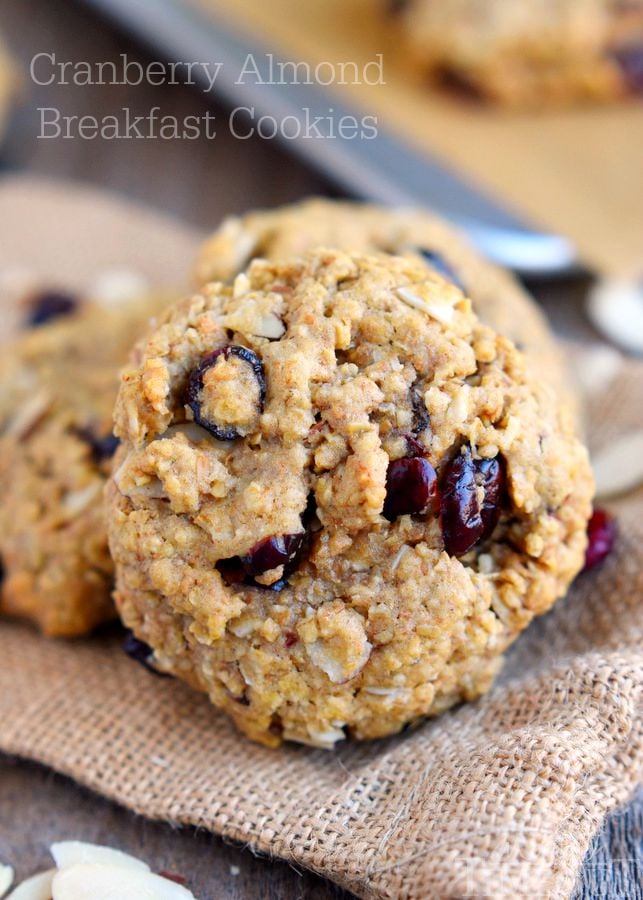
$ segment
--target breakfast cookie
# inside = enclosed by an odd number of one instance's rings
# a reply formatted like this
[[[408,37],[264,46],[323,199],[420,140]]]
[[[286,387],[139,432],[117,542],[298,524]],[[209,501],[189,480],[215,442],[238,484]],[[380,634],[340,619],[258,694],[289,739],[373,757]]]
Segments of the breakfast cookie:
[[[150,316],[165,307],[169,298],[154,297],[111,309],[90,305],[77,305],[75,298],[55,291],[40,295],[28,311],[28,328],[13,344],[4,346],[0,368],[0,483],[3,500],[0,510],[0,554],[4,570],[0,602],[0,612],[33,620],[48,636],[72,636],[82,634],[116,615],[110,599],[114,570],[107,549],[102,492],[117,441],[112,434],[112,412],[118,384],[118,373],[135,338],[143,332]]]
[[[438,82],[465,90],[471,95],[512,107],[541,107],[583,101],[603,101],[643,92],[643,2],[639,0],[530,0],[526,3],[503,0],[407,0],[395,6],[409,47],[421,66]]]
[[[545,612],[564,592],[583,563],[593,483],[585,450],[575,437],[571,418],[548,383],[532,378],[515,346],[478,320],[461,288],[420,259],[319,249],[292,261],[255,261],[230,284],[215,282],[167,311],[156,330],[139,343],[123,375],[115,412],[115,432],[121,439],[107,491],[109,541],[117,572],[116,602],[123,621],[136,635],[150,665],[181,677],[203,691],[252,739],[275,746],[284,738],[327,748],[347,735],[370,739],[399,731],[406,723],[482,694],[490,687],[503,651],[535,615]]]
[[[371,205],[314,198],[300,203],[271,210],[251,212],[241,217],[229,217],[203,246],[195,270],[195,279],[199,285],[211,280],[228,280],[244,268],[252,258],[284,259],[299,255],[318,246],[331,247],[363,253],[380,252],[418,256],[467,293],[478,316],[495,330],[507,336],[525,353],[541,375],[566,391],[568,378],[557,346],[543,314],[518,283],[511,275],[480,257],[458,233],[436,216],[420,210],[392,209]]]

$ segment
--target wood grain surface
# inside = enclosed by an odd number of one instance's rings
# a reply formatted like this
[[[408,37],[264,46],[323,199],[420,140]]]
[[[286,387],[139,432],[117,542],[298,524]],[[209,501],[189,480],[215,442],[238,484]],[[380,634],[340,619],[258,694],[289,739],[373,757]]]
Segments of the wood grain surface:
[[[213,226],[224,214],[256,206],[286,202],[312,192],[333,193],[333,188],[286,156],[272,142],[248,141],[241,144],[222,134],[216,141],[91,143],[79,141],[37,141],[38,105],[58,105],[69,113],[111,113],[126,104],[141,112],[156,104],[174,115],[200,114],[205,102],[185,86],[132,89],[113,87],[37,88],[24,79],[22,102],[11,120],[8,140],[0,154],[3,169],[78,178],[146,202],[200,228]],[[73,837],[116,845],[146,859],[156,869],[171,869],[185,876],[200,900],[255,898],[328,900],[347,896],[327,882],[278,862],[255,858],[248,850],[227,845],[215,837],[190,830],[180,831],[136,817],[39,766],[0,757],[0,860],[11,862],[22,877],[49,865],[47,848],[54,839]],[[80,4],[62,0],[4,0],[0,5],[0,26],[25,72],[32,54],[39,51],[56,52],[61,59],[110,60],[127,51],[134,58],[148,59],[145,53],[91,15]],[[643,897],[643,792],[630,807],[613,816],[591,850],[576,897],[591,900]],[[592,334],[580,315],[583,283],[540,287],[538,293],[563,332]],[[1,222],[0,239],[6,241],[13,223]],[[55,213],[52,209],[50,227],[55,231]]]

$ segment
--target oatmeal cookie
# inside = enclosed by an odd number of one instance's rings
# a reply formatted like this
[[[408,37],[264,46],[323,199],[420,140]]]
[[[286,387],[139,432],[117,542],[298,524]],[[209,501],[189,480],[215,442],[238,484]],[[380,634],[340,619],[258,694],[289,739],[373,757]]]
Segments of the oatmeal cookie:
[[[530,0],[523,2],[503,0],[408,0],[397,5],[397,12],[409,47],[421,66],[438,82],[464,89],[471,94],[509,107],[541,107],[585,101],[607,101],[643,91],[643,2],[639,0]]]
[[[285,738],[326,748],[348,735],[371,739],[396,732],[407,723],[483,693],[490,686],[506,646],[564,592],[584,561],[592,482],[586,451],[576,439],[571,417],[547,383],[532,378],[514,344],[479,322],[461,288],[420,259],[319,249],[291,261],[256,260],[230,284],[214,282],[168,311],[155,331],[139,343],[123,375],[115,412],[115,432],[121,439],[107,491],[109,541],[117,572],[116,602],[122,619],[149,651],[149,663],[200,688],[253,739],[273,746]]]
[[[169,298],[153,297],[110,310],[88,304],[78,306],[73,296],[51,292],[41,295],[30,309],[29,328],[11,345],[4,347],[0,367],[0,484],[3,500],[0,509],[0,553],[4,569],[0,609],[5,614],[28,618],[50,636],[77,636],[116,616],[111,598],[113,567],[108,553],[101,493],[117,443],[112,433],[111,415],[118,385],[118,369],[124,364],[134,339],[143,331],[149,317],[167,305]]]
[[[481,258],[461,236],[439,218],[425,211],[387,208],[371,205],[314,198],[278,209],[250,212],[242,217],[229,217],[202,247],[195,269],[195,280],[198,286],[211,280],[228,280],[244,268],[252,258],[284,259],[299,255],[318,246],[331,247],[363,253],[380,252],[421,257],[467,293],[478,316],[495,330],[509,337],[519,349],[524,350],[541,377],[547,377],[560,389],[568,391],[568,377],[558,348],[541,311],[511,275]]]

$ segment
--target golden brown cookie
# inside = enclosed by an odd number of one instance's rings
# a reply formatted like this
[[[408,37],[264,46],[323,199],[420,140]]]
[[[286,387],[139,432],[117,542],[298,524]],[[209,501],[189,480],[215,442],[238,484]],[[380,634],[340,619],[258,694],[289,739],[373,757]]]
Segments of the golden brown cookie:
[[[168,311],[154,332],[139,343],[123,376],[115,413],[115,431],[122,440],[107,491],[110,546],[117,570],[116,600],[122,620],[148,648],[150,663],[199,687],[251,738],[273,746],[285,738],[328,748],[347,735],[368,739],[394,733],[407,723],[487,691],[508,643],[564,593],[583,561],[593,485],[586,452],[576,439],[570,414],[546,381],[533,378],[513,343],[479,322],[462,290],[418,257],[355,254],[320,249],[289,262],[254,261],[232,284],[212,283]]]
[[[252,258],[287,259],[319,246],[366,253],[377,251],[420,257],[467,292],[478,316],[495,330],[511,338],[519,349],[524,350],[541,377],[546,377],[559,388],[569,393],[568,378],[559,350],[542,313],[525,291],[511,275],[481,258],[453,228],[431,213],[407,209],[391,209],[372,205],[313,198],[300,203],[275,209],[251,212],[243,216],[228,218],[203,246],[195,270],[197,286],[211,280],[228,280],[244,268]]]
[[[110,309],[89,305],[77,307],[74,298],[52,292],[41,296],[32,311],[30,326],[13,344],[4,347],[0,367],[0,485],[3,501],[0,507],[0,553],[4,570],[0,607],[3,613],[30,619],[50,636],[72,636],[84,633],[115,615],[111,596],[113,569],[107,547],[102,498],[103,487],[117,443],[112,434],[112,411],[118,384],[118,373],[136,336],[143,332],[151,315],[161,310],[170,298],[152,297]]]

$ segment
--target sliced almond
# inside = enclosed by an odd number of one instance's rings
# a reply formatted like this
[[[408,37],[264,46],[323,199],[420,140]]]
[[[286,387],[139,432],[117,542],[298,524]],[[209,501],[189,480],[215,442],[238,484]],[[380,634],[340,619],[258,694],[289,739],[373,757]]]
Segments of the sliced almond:
[[[632,353],[643,354],[643,284],[634,280],[616,279],[605,279],[596,284],[588,296],[587,311],[592,322],[600,332],[620,346]]]
[[[441,323],[448,324],[452,321],[455,311],[454,304],[460,298],[459,293],[449,291],[444,293],[438,292],[433,284],[421,285],[396,287],[396,292],[399,298],[412,307],[423,311]]]
[[[70,516],[76,516],[86,509],[95,499],[101,495],[103,485],[101,481],[96,480],[92,482],[84,488],[76,491],[71,491],[66,494],[62,501],[62,506],[65,513]]]
[[[115,268],[99,272],[93,279],[88,288],[88,294],[94,302],[107,307],[116,306],[130,302],[148,293],[150,289],[149,281],[140,273],[133,270],[122,268]]]
[[[13,890],[6,900],[51,900],[53,879],[58,869],[54,868],[35,875],[25,880]]]
[[[143,861],[116,849],[101,845],[77,841],[64,841],[55,843],[51,846],[50,850],[56,864],[60,870],[82,863],[86,863],[107,865],[134,870],[150,871],[149,866]]]
[[[620,352],[610,345],[604,344],[596,344],[587,347],[572,356],[574,372],[582,389],[590,396],[598,394],[606,390],[618,375],[623,367],[624,358]]]
[[[333,728],[323,731],[317,730],[309,726],[308,730],[311,740],[311,745],[327,748],[332,748],[337,741],[345,740],[346,736],[343,730]],[[297,740],[301,742],[301,736]]]
[[[593,457],[592,463],[596,482],[596,494],[599,499],[611,497],[628,492],[643,484],[643,430],[639,430],[627,434],[613,441],[607,445]]]
[[[9,423],[6,430],[7,433],[18,438],[26,438],[44,416],[53,402],[51,394],[45,389],[41,389],[22,404],[19,410]]]
[[[115,865],[103,865],[95,863],[78,863],[57,873],[53,880],[53,900],[117,900],[184,900],[197,900],[191,892],[177,883],[150,872],[128,869]]]
[[[14,879],[14,871],[11,866],[0,864],[0,897],[3,897],[9,889]]]

